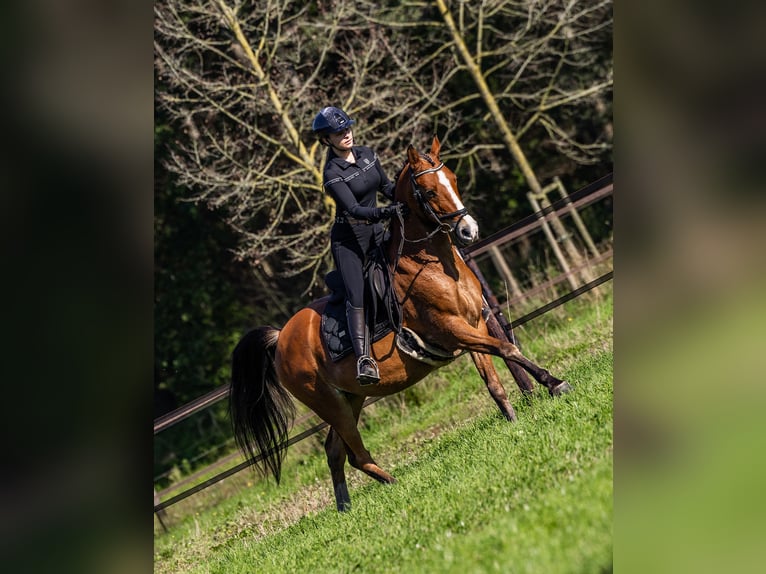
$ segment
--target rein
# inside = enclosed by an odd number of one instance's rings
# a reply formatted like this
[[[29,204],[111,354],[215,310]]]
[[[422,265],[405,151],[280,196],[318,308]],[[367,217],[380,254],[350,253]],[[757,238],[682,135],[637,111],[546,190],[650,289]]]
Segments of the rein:
[[[399,223],[401,236],[397,250],[396,257],[390,270],[390,277],[391,293],[396,306],[400,311],[402,303],[398,299],[394,287],[394,279],[405,243],[419,243],[430,240],[439,232],[449,234],[454,230],[468,211],[465,207],[454,212],[441,215],[437,214],[429,202],[424,196],[424,189],[417,184],[417,178],[424,175],[437,172],[444,167],[443,161],[436,165],[429,155],[423,155],[433,167],[417,172],[413,170],[412,166],[405,164],[395,178],[398,182],[405,167],[409,169],[409,177],[412,188],[412,193],[429,218],[433,220],[437,225],[434,229],[425,236],[417,239],[409,239],[405,236],[404,227],[404,216],[398,209],[396,213]],[[395,322],[390,307],[389,310],[389,319],[398,335],[401,334],[403,324],[401,314],[399,322]],[[453,223],[446,223],[445,220],[458,217]]]

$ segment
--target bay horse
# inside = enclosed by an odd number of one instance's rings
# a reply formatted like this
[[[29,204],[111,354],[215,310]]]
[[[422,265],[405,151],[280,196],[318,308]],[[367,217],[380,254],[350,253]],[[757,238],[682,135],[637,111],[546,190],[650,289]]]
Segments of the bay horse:
[[[236,439],[243,452],[253,457],[261,453],[260,470],[265,474],[272,473],[279,484],[284,445],[294,416],[293,396],[312,410],[331,427],[324,444],[338,511],[349,510],[351,503],[345,475],[345,462],[382,483],[394,483],[396,479],[379,466],[365,447],[357,425],[366,396],[388,396],[412,386],[441,365],[429,364],[404,353],[397,344],[395,331],[369,345],[380,370],[380,383],[361,386],[356,377],[356,360],[353,354],[333,363],[320,334],[321,317],[329,296],[310,303],[290,318],[282,329],[266,326],[253,329],[241,338],[232,355],[232,380],[229,406]],[[529,372],[536,381],[546,387],[552,396],[571,390],[568,384],[526,358],[513,343],[490,336],[483,314],[483,298],[479,281],[463,260],[452,239],[463,245],[478,240],[478,225],[462,203],[454,173],[440,161],[440,142],[435,135],[429,153],[421,155],[413,146],[408,146],[406,162],[396,181],[394,201],[405,203],[409,209],[407,216],[392,219],[390,238],[385,247],[393,274],[394,292],[401,306],[401,325],[417,334],[433,349],[439,349],[449,358],[468,351],[492,398],[507,421],[516,421],[516,415],[489,355],[497,355]]]

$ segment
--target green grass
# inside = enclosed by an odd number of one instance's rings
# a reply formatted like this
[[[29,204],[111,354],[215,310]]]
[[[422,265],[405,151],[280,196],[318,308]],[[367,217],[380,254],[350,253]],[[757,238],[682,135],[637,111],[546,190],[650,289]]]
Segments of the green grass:
[[[515,424],[504,422],[467,356],[402,394],[374,404],[363,412],[362,435],[379,464],[398,478],[397,485],[381,485],[347,466],[353,509],[342,515],[334,510],[331,485],[321,445],[324,433],[291,447],[284,468],[283,484],[279,487],[246,471],[169,509],[170,533],[155,528],[155,572],[164,572],[384,572],[609,572],[612,567],[612,302],[610,285],[599,298],[575,300],[516,331],[526,355],[572,383],[575,392],[554,400],[541,389],[532,400],[523,400],[502,361],[496,362],[519,418]]]

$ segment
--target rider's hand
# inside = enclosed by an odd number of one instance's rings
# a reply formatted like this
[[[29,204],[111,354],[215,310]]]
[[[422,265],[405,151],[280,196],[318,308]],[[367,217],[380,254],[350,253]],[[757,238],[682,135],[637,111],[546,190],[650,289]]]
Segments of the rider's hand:
[[[409,211],[407,205],[403,203],[395,202],[388,206],[384,207],[380,209],[380,219],[388,219],[392,218],[398,214],[400,214],[405,217]]]

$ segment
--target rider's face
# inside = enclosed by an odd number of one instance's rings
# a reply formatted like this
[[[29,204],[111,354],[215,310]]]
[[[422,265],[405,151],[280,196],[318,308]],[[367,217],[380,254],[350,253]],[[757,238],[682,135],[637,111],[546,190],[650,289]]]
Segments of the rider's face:
[[[329,141],[332,147],[342,150],[348,150],[353,146],[354,142],[353,133],[351,128],[346,128],[345,130],[328,136]]]

